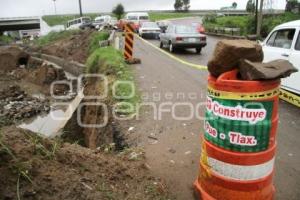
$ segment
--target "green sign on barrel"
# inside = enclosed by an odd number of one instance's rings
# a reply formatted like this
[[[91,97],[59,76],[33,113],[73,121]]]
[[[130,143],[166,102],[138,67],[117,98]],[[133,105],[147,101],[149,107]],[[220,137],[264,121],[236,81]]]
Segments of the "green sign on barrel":
[[[259,102],[247,100],[243,100],[223,99],[208,95],[207,99],[206,116],[205,124],[204,122],[205,136],[206,140],[207,140],[215,145],[228,150],[240,152],[258,152],[266,150],[269,145],[269,141],[272,124],[272,119],[273,101],[261,101]]]

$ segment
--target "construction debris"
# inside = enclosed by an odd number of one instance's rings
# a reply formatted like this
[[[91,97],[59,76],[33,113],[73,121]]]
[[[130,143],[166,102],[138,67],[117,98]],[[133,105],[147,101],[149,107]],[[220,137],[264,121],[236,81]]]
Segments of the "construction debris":
[[[48,112],[50,109],[49,103],[47,100],[43,100],[36,98],[31,97],[26,94],[19,86],[13,85],[15,86],[11,86],[4,90],[0,91],[0,117],[1,121],[5,121],[7,125],[8,124],[9,124],[15,120],[20,120],[25,118],[29,118],[39,113],[44,112]]]
[[[289,76],[293,73],[298,71],[289,61],[280,59],[279,60],[275,60],[267,63],[262,63],[252,62],[244,59],[240,61],[239,68],[242,79],[247,80],[266,80],[284,78]]]
[[[125,62],[130,65],[133,64],[141,64],[141,59],[137,58],[134,58],[130,59],[126,59]]]
[[[263,59],[263,53],[262,48],[258,43],[247,40],[220,40],[222,41],[218,42],[214,51],[213,57],[208,63],[208,69],[211,74],[216,77],[220,75],[225,72],[230,71],[238,67],[239,61],[241,59],[245,59],[249,60],[253,62],[261,62]]]

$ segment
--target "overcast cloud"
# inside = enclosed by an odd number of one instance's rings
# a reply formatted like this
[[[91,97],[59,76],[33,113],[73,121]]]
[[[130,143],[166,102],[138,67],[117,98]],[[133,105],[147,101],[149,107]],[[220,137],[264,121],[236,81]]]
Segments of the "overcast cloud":
[[[154,10],[173,9],[174,0],[82,0],[83,12],[91,12],[95,13],[106,12],[110,12],[114,6],[118,3],[122,3],[127,11],[140,10]],[[54,7],[53,0],[0,0],[0,17],[6,17],[29,16],[36,16],[54,14]],[[218,9],[224,6],[230,6],[235,0],[191,0],[191,9]],[[57,14],[71,14],[79,12],[78,4],[78,0],[56,0],[57,10]],[[274,9],[284,9],[285,4],[285,0],[264,0],[267,1],[273,1]],[[238,9],[245,9],[247,0],[236,0],[238,5]]]

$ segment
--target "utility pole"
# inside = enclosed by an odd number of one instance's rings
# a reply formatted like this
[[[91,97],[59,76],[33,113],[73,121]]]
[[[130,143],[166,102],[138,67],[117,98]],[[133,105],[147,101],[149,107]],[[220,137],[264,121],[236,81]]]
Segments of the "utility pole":
[[[257,29],[258,19],[258,0],[255,0],[255,33],[257,33]]]
[[[56,4],[56,0],[53,0],[54,4],[54,10],[56,16],[57,13]]]
[[[263,17],[263,6],[264,0],[260,0],[260,6],[258,18],[257,24],[257,28],[256,31],[257,29],[256,35],[258,39],[259,39],[261,35],[260,32],[261,34],[261,29]]]
[[[82,7],[81,0],[79,0],[79,5],[80,15],[82,18],[83,13],[82,15]]]

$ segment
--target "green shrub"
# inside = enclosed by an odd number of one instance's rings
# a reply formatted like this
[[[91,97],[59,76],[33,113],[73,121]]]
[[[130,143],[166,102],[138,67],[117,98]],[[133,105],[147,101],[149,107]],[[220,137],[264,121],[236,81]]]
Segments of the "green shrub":
[[[0,36],[0,42],[7,44],[11,43],[13,40],[11,37],[5,35],[1,35],[3,36]]]
[[[255,34],[256,25],[255,23],[255,19],[254,15],[250,15],[248,16],[230,16],[218,17],[214,20],[210,20],[209,18],[204,18],[204,25],[207,30],[209,30],[215,27],[219,27],[240,28],[241,30],[241,35]],[[261,32],[262,37],[266,37],[271,30],[275,27],[283,23],[291,21],[300,19],[300,14],[296,14],[288,12],[278,15],[264,15],[263,20]]]
[[[263,37],[266,37],[272,30],[272,29],[281,24],[284,23],[291,21],[298,20],[300,19],[300,14],[295,14],[290,12],[286,12],[286,13],[279,15],[273,15],[265,16],[263,20],[262,26],[262,30],[261,33]]]

